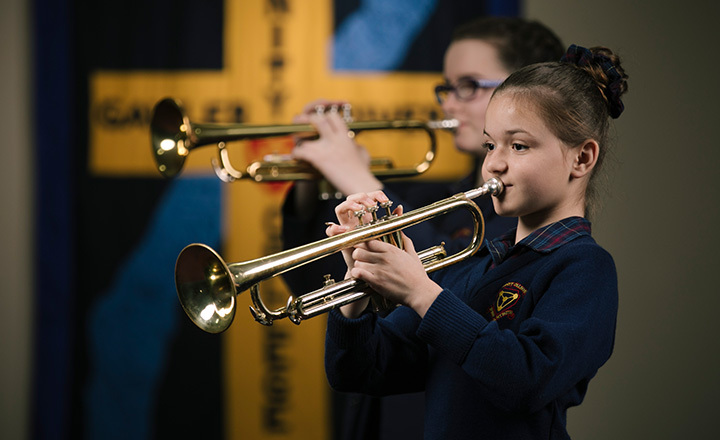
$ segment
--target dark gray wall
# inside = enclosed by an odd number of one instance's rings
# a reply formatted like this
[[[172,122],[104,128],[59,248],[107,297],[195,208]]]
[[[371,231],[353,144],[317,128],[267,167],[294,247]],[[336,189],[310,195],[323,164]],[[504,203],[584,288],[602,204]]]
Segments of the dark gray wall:
[[[24,439],[27,433],[26,427],[29,401],[31,308],[32,289],[31,262],[32,194],[30,164],[31,156],[30,119],[30,67],[28,26],[29,6],[23,0],[3,0],[0,10],[0,114],[0,233],[0,348],[0,439]]]
[[[720,154],[718,56],[720,6],[716,2],[655,0],[628,1],[526,0],[525,16],[538,19],[556,30],[566,44],[605,45],[620,52],[630,77],[625,113],[616,121],[616,163],[612,171],[604,210],[594,223],[595,237],[614,255],[619,272],[620,308],[615,354],[590,386],[585,404],[569,412],[570,432],[578,439],[650,439],[708,438],[717,436],[717,397],[720,393],[720,343],[715,339],[720,332],[718,281],[720,206],[717,181],[720,174]]]

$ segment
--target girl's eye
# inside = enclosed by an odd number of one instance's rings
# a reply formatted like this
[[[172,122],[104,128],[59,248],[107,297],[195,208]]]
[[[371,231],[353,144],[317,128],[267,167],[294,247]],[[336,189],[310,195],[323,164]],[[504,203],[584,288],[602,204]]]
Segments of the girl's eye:
[[[527,146],[522,144],[514,143],[513,145],[512,143],[512,148],[517,151],[523,151],[528,149],[528,147]]]
[[[494,144],[487,142],[486,141],[483,145],[484,148],[491,151],[492,150],[494,150],[495,146]]]

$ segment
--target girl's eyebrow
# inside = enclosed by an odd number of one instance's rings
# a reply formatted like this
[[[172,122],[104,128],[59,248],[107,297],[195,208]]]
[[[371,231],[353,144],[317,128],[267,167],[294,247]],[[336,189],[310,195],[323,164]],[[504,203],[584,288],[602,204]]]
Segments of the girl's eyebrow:
[[[507,135],[512,135],[520,133],[525,134],[530,134],[528,131],[520,128],[507,130],[503,133]],[[482,133],[489,137],[492,137],[484,128]]]

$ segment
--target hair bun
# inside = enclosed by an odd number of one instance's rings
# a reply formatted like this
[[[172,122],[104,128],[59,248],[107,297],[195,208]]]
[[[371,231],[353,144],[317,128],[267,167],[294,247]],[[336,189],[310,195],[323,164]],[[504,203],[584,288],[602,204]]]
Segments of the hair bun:
[[[609,115],[614,119],[620,116],[624,109],[624,105],[621,99],[621,95],[627,90],[627,85],[626,81],[627,77],[619,66],[619,62],[609,49],[598,47],[589,49],[572,44],[560,61],[576,65],[588,71],[597,83],[606,100],[608,105]],[[596,75],[597,68],[601,68],[602,75]]]

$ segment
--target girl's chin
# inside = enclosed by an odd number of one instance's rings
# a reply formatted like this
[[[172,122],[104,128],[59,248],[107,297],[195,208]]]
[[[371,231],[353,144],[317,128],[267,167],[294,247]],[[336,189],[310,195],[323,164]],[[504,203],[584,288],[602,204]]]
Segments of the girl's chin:
[[[497,215],[505,217],[517,217],[517,211],[513,209],[506,203],[500,201],[493,197],[493,204],[495,212]]]

